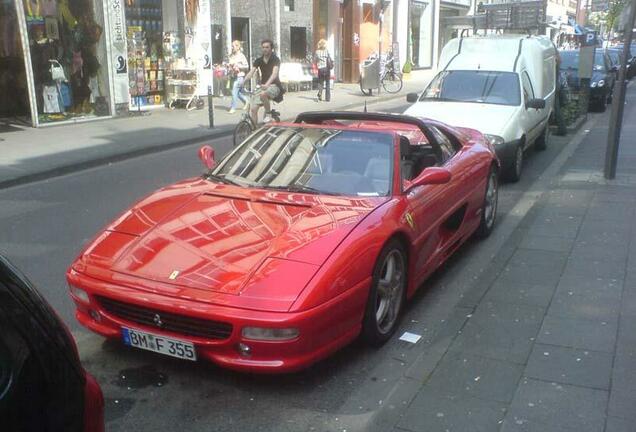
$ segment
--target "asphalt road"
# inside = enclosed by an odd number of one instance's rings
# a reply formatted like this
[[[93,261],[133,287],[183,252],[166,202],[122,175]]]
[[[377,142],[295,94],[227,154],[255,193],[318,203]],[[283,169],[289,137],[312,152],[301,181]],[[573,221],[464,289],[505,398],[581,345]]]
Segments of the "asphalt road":
[[[10,189],[0,190],[0,250],[28,275],[73,331],[85,366],[101,383],[107,402],[107,431],[233,431],[366,430],[371,423],[376,423],[399,409],[385,401],[399,400],[401,368],[408,364],[410,347],[395,338],[380,349],[372,349],[356,342],[329,359],[301,373],[280,377],[267,377],[237,374],[203,363],[192,364],[126,348],[85,331],[74,321],[72,304],[67,294],[64,273],[83,245],[104,226],[137,200],[152,191],[179,179],[199,175],[204,170],[197,157],[199,144],[149,155]],[[407,330],[422,334],[425,340],[443,328],[442,324],[453,319],[456,305],[473,279],[461,271],[468,258],[493,239],[482,242],[469,242],[458,255],[422,287],[407,309],[400,332]],[[521,197],[567,143],[566,138],[554,137],[545,152],[529,151],[521,182],[514,184],[504,184],[500,191],[499,216],[501,222]],[[230,137],[211,142],[220,157],[231,147]],[[379,110],[401,112],[405,107],[403,102],[394,102],[373,106]]]

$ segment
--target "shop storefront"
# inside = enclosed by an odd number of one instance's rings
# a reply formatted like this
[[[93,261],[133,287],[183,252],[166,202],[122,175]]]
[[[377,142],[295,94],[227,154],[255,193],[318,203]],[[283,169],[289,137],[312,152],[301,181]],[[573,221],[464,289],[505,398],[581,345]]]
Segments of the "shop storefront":
[[[210,0],[0,0],[0,116],[9,123],[29,124],[35,127],[66,122],[84,121],[133,111],[177,105],[207,93],[207,87],[212,83],[211,50]]]
[[[6,118],[17,120],[36,126],[68,121],[77,121],[111,115],[110,89],[106,50],[106,42],[103,32],[103,10],[99,1],[83,0],[3,0],[1,12],[2,26],[2,50],[0,60],[3,66],[0,78],[0,115]]]
[[[127,65],[129,85],[129,109],[134,110],[143,110],[155,108],[186,106],[200,106],[201,101],[197,99],[194,105],[187,105],[194,97],[205,95],[212,80],[212,54],[210,12],[210,0],[187,0],[183,2],[160,0],[126,0],[125,12],[126,18],[127,53]]]
[[[433,65],[433,49],[434,23],[434,8],[433,0],[409,0],[409,6],[408,10],[409,16],[409,21],[408,44],[409,56],[415,68],[431,68]]]
[[[471,0],[445,0],[440,2],[439,11],[439,34],[437,46],[437,57],[443,48],[450,40],[459,36],[462,29],[456,25],[454,25],[454,21],[459,17],[466,16],[469,12],[471,5]],[[470,29],[470,26],[463,28]]]

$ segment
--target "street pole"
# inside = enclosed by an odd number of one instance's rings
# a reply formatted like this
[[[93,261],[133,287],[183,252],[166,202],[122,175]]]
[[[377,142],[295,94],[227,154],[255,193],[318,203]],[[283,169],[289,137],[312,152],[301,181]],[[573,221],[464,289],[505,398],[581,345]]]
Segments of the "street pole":
[[[208,86],[208,92],[207,96],[208,100],[208,110],[209,128],[212,129],[214,128],[214,106],[213,97],[212,86]]]
[[[632,3],[629,17],[626,21],[624,28],[624,45],[618,79],[617,93],[613,96],[612,107],[610,116],[608,137],[605,157],[604,176],[607,179],[614,179],[616,175],[616,169],[621,130],[624,111],[626,87],[626,67],[633,35],[633,29],[636,22],[636,4]]]
[[[383,15],[383,0],[380,0],[380,10],[378,15],[379,23],[379,33],[378,46],[379,52],[380,70],[382,70],[382,37]],[[378,96],[380,93],[381,85],[379,85],[378,90]]]
[[[226,41],[225,54],[228,55],[232,52],[232,37],[231,4],[231,0],[225,0],[225,13]],[[225,55],[222,57],[225,58]]]
[[[280,4],[281,0],[274,0],[275,22],[275,44],[278,51],[278,56],[280,59],[282,55],[281,42],[281,17]]]

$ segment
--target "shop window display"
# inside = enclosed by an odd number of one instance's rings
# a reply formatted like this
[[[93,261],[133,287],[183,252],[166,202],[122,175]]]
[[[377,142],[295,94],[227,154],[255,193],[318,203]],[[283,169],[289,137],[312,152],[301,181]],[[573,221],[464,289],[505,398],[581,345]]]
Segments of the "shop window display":
[[[88,0],[24,0],[24,7],[31,59],[37,111],[40,123],[74,119],[80,117],[100,116],[109,115],[109,102],[106,96],[107,83],[101,81],[99,72],[102,65],[98,56],[98,44],[104,44],[102,26],[96,21],[92,3]]]
[[[128,65],[130,88],[130,103],[131,109],[140,109],[163,106],[165,102],[164,97],[164,88],[165,70],[162,49],[163,37],[162,4],[161,0],[126,0],[126,13],[128,36]]]
[[[14,0],[0,0],[0,117],[21,123],[29,123],[27,119],[29,115],[28,92],[24,62],[24,58],[20,41],[17,17]]]

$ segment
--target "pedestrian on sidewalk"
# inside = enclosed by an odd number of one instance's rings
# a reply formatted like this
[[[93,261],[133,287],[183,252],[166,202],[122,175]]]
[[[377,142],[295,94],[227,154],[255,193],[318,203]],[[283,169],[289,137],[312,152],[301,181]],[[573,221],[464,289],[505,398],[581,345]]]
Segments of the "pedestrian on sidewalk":
[[[234,40],[232,43],[232,52],[229,58],[229,64],[231,71],[231,76],[233,81],[232,86],[232,97],[231,106],[229,111],[230,115],[236,111],[239,99],[244,105],[246,102],[245,97],[241,94],[240,89],[243,87],[246,73],[249,69],[249,64],[242,50],[242,42],[238,40]]]
[[[318,48],[314,54],[314,61],[316,64],[318,71],[319,90],[317,95],[318,101],[322,101],[322,93],[324,88],[326,87],[326,96],[325,100],[329,103],[331,95],[330,82],[331,71],[333,68],[333,61],[327,48],[327,41],[321,38],[318,42]]]

